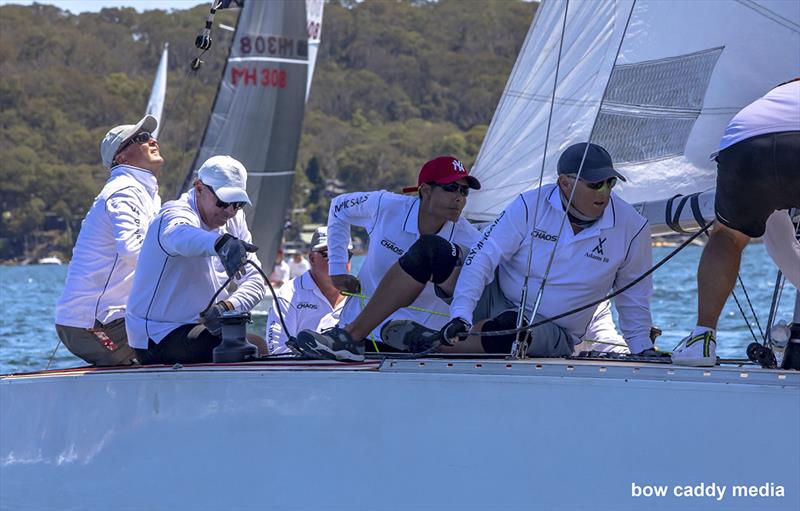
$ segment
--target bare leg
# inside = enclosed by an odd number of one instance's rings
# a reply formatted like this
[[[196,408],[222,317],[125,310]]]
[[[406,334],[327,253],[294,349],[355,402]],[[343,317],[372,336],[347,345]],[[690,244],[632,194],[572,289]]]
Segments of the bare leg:
[[[714,227],[700,260],[697,277],[698,287],[698,325],[710,328],[716,329],[718,320],[727,299],[734,287],[740,264],[742,251],[746,247],[750,240],[748,236],[717,222]]]
[[[420,294],[426,285],[417,281],[405,272],[398,263],[394,263],[386,273],[375,292],[373,298],[368,301],[364,308],[354,321],[346,326],[346,330],[354,340],[364,339],[367,335],[390,315],[400,308],[410,305]]]

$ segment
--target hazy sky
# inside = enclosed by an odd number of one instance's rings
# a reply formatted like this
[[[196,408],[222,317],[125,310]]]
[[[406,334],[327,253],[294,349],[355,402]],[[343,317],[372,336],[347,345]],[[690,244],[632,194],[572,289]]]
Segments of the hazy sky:
[[[96,12],[107,7],[133,7],[138,11],[157,9],[169,10],[170,9],[187,9],[200,4],[211,5],[210,0],[38,0],[34,3],[54,5],[71,12],[75,14],[83,12]],[[31,5],[35,2],[32,0],[0,0],[0,5],[13,4]]]

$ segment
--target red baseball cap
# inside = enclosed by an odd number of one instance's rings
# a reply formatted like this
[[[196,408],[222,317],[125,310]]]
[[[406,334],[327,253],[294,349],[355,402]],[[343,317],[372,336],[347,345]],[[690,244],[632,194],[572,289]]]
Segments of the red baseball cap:
[[[418,178],[418,185],[416,186],[403,188],[403,193],[416,192],[421,184],[426,183],[446,184],[460,180],[465,179],[469,187],[476,190],[480,189],[481,185],[478,179],[470,175],[468,170],[461,161],[451,156],[440,156],[425,163],[420,170]]]

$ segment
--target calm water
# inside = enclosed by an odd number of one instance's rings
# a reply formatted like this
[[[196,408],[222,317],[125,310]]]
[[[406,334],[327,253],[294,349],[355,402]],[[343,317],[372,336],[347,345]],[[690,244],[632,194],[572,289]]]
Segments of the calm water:
[[[53,325],[54,305],[61,291],[66,273],[66,266],[33,266],[0,267],[0,373],[20,372],[44,369],[58,341]],[[671,350],[694,325],[696,310],[696,270],[701,248],[690,246],[654,274],[653,322],[664,331],[657,344],[664,349]],[[769,310],[776,270],[761,244],[746,248],[741,274],[763,329]],[[733,300],[729,300],[719,324],[720,357],[745,358],[744,347],[753,340]],[[50,367],[69,367],[84,364],[61,345]],[[787,285],[781,304],[779,318],[790,321],[794,302],[794,288]],[[263,335],[266,321],[266,308],[261,306],[256,311],[250,330]],[[654,248],[654,259],[658,261],[668,254],[671,248]],[[354,272],[360,267],[361,261],[357,256],[354,260]],[[744,304],[743,294],[737,286],[737,293]],[[758,331],[748,310],[754,330]]]

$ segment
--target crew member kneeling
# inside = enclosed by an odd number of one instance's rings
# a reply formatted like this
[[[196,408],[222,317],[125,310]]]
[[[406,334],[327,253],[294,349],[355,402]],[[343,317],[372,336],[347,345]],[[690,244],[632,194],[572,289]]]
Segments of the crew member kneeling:
[[[246,190],[246,170],[240,162],[228,156],[214,156],[202,164],[192,189],[178,199],[167,203],[153,221],[143,244],[126,314],[126,323],[129,341],[141,364],[203,363],[212,361],[213,350],[221,341],[221,316],[226,310],[249,311],[265,296],[266,289],[261,276],[252,266],[244,264],[248,259],[259,264],[245,218],[243,206],[250,203]],[[229,286],[218,295],[219,301],[201,316],[215,292],[224,284],[228,276],[234,276],[235,290],[231,292]]]

